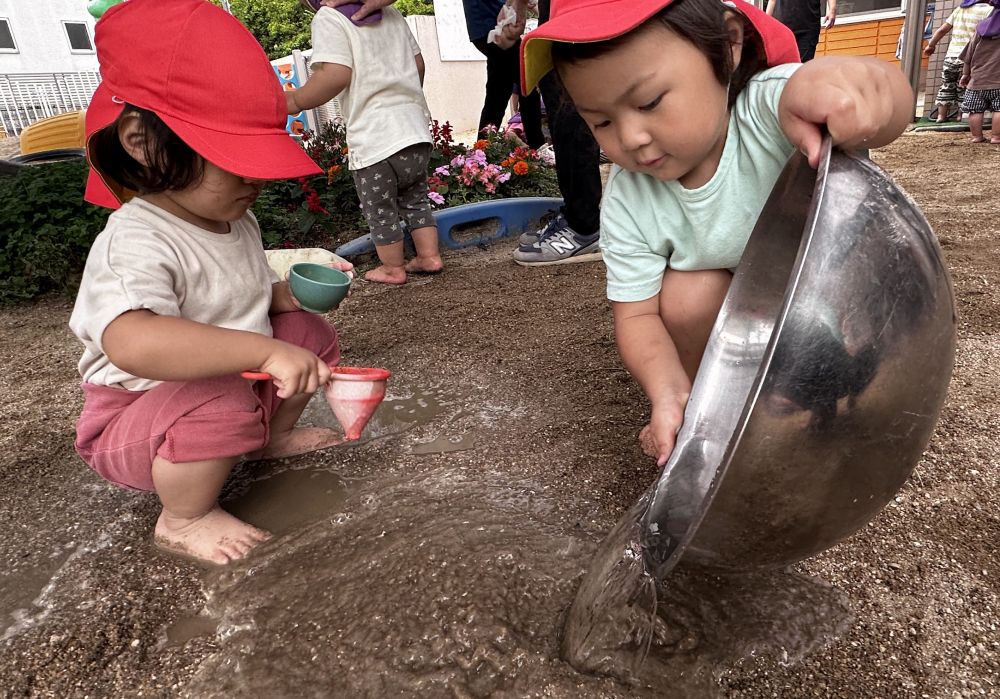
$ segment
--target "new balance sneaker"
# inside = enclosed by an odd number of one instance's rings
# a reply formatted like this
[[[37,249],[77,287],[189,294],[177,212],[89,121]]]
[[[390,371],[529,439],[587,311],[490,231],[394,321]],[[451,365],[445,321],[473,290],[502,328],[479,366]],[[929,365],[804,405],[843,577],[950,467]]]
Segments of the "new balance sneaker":
[[[537,266],[601,260],[601,253],[599,249],[599,232],[588,236],[583,236],[575,232],[567,223],[561,214],[540,231],[538,239],[534,243],[520,245],[513,253],[513,259],[518,264],[526,266]]]
[[[526,231],[519,236],[518,241],[519,247],[532,246],[545,236],[549,231],[557,229],[567,228],[568,224],[565,219],[562,213],[560,212],[541,227],[535,230]]]

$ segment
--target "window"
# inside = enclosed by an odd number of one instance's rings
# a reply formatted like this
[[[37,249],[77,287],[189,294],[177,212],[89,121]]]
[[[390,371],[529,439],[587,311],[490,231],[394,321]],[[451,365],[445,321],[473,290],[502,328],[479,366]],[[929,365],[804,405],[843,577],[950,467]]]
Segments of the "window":
[[[0,18],[0,52],[5,53],[16,53],[18,50],[11,29],[9,19],[5,18]]]
[[[899,12],[900,6],[900,0],[843,0],[837,3],[837,13],[838,17],[854,14],[870,13],[890,11]]]
[[[70,45],[72,52],[94,52],[94,47],[92,43],[88,26],[85,22],[74,22],[64,21],[63,23]]]

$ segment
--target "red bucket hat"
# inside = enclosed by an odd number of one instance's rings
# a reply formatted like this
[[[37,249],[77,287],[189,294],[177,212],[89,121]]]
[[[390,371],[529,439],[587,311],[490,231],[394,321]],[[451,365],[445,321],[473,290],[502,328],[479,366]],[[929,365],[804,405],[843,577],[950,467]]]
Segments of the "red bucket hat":
[[[531,91],[545,74],[552,70],[551,46],[552,42],[579,43],[605,41],[627,33],[670,5],[673,0],[552,0],[550,19],[523,37],[521,47],[521,83],[525,94]],[[744,0],[719,0],[724,4],[745,16],[760,36],[768,66],[799,62],[800,58],[793,33],[785,25]]]
[[[91,136],[115,121],[127,103],[152,111],[191,148],[210,163],[239,176],[258,179],[280,179],[319,174],[321,170],[286,132],[287,108],[282,88],[259,42],[228,12],[203,0],[130,0],[109,8],[95,27],[95,42],[102,78],[85,115],[88,161],[91,166],[85,199],[91,203],[116,209],[129,195],[120,185],[102,175],[90,149]]]

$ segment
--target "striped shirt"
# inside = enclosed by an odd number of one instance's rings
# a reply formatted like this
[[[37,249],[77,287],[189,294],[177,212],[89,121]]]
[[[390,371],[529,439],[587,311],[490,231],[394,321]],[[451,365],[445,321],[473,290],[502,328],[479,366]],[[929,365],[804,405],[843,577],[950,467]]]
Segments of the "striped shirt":
[[[956,7],[945,22],[953,27],[949,44],[945,58],[957,58],[975,33],[977,24],[984,19],[992,12],[993,8],[989,3],[980,2],[968,8]]]

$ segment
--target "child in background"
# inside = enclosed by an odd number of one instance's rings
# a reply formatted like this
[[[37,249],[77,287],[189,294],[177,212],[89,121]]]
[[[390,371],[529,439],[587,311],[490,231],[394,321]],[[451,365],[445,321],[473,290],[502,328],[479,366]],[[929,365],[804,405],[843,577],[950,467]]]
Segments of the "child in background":
[[[350,12],[323,6],[318,0],[302,0],[317,13],[312,21],[312,75],[300,89],[286,93],[288,114],[314,108],[341,95],[340,103],[346,124],[349,166],[381,265],[365,274],[365,280],[397,285],[406,283],[407,272],[436,274],[444,268],[439,252],[437,230],[428,196],[427,173],[431,148],[430,117],[422,89],[424,66],[418,46],[401,14],[391,6],[381,10],[380,20],[357,25],[349,19]],[[410,230],[417,256],[406,263],[401,215]]]
[[[69,325],[86,348],[79,365],[85,404],[77,426],[76,450],[101,477],[123,487],[156,492],[163,506],[153,532],[156,544],[218,565],[241,558],[269,535],[221,510],[217,498],[232,468],[242,456],[283,457],[325,447],[342,441],[332,430],[294,427],[305,406],[340,357],[336,331],[321,317],[300,311],[288,288],[268,266],[256,220],[248,210],[266,179],[307,176],[321,172],[285,131],[285,98],[267,57],[252,35],[227,12],[203,0],[132,0],[110,8],[96,26],[95,41],[103,79],[87,111],[88,202],[116,209],[91,248]],[[248,368],[269,372],[275,381],[250,383],[239,374]],[[212,56],[212,70],[205,70],[205,56]]]
[[[960,56],[975,33],[977,24],[990,14],[990,6],[983,0],[963,0],[960,6],[956,7],[933,35],[923,50],[923,54],[928,57],[932,56],[938,43],[947,35],[952,33],[947,51],[942,63],[942,73],[941,82],[936,98],[938,108],[937,123],[947,122],[951,106],[962,103],[963,91],[959,83],[963,68],[963,62]]]
[[[800,66],[794,37],[786,27],[743,0],[607,0],[553,0],[550,19],[523,39],[522,74],[528,90],[554,65],[567,92],[603,150],[615,164],[607,184],[601,211],[601,247],[606,267],[617,343],[624,365],[640,383],[651,403],[651,422],[640,432],[640,445],[662,466],[670,456],[707,340],[747,240],[772,187],[789,156],[798,147],[815,168],[819,161],[824,125],[836,145],[877,147],[895,140],[912,118],[912,94],[903,73],[883,60],[852,57],[822,57]]]
[[[963,110],[969,113],[969,123],[973,144],[986,142],[983,132],[983,127],[985,112],[991,111],[995,120],[996,114],[1000,109],[1000,0],[992,0],[993,9],[992,14],[978,24],[975,35],[967,46],[963,55],[964,65],[960,85],[967,88],[963,104]],[[989,143],[1000,144],[1000,136],[994,127]]]

